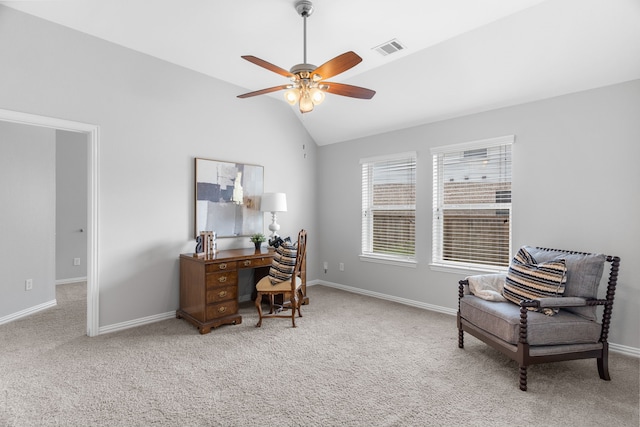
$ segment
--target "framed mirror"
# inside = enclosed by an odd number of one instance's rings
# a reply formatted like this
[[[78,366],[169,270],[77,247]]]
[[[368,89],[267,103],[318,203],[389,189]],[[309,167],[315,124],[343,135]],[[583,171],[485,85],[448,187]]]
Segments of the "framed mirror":
[[[231,237],[248,236],[255,233],[264,233],[263,223],[264,216],[260,209],[260,202],[263,191],[264,170],[263,166],[199,158],[195,158],[195,237],[202,231],[215,231],[218,237]]]

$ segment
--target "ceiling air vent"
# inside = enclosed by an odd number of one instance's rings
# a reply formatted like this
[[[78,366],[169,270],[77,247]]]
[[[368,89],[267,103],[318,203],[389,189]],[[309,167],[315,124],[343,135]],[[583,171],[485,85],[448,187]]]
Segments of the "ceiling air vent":
[[[387,42],[383,44],[373,48],[375,50],[381,54],[381,55],[386,56],[402,50],[406,48],[396,39],[392,40]]]

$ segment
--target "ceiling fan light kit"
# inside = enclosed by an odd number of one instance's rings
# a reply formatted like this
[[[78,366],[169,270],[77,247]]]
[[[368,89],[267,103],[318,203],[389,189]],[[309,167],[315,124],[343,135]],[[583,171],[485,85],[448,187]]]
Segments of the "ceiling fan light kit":
[[[295,5],[295,9],[303,19],[303,63],[295,65],[288,71],[261,59],[250,55],[242,56],[243,59],[283,76],[287,77],[291,80],[290,84],[277,86],[239,95],[238,98],[246,98],[282,90],[286,90],[284,94],[285,100],[291,105],[298,104],[300,112],[304,114],[313,110],[314,106],[321,104],[325,97],[326,92],[338,95],[363,99],[370,99],[375,95],[375,91],[355,86],[330,82],[323,80],[339,74],[353,67],[363,60],[358,55],[351,51],[342,54],[325,63],[319,67],[307,63],[306,34],[306,19],[314,12],[312,1],[300,0]]]

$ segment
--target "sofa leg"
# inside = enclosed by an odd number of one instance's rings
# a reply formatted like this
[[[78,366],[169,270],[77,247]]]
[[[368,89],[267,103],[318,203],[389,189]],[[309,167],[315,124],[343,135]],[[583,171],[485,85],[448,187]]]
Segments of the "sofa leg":
[[[608,343],[604,343],[602,355],[600,358],[597,358],[597,363],[599,375],[602,380],[610,381],[610,378],[608,368]]]
[[[460,348],[464,348],[464,334],[463,330],[459,328],[458,333],[458,347]]]
[[[519,382],[519,386],[520,390],[525,391],[527,391],[527,367],[525,366],[520,366],[519,371],[519,377],[520,375]]]

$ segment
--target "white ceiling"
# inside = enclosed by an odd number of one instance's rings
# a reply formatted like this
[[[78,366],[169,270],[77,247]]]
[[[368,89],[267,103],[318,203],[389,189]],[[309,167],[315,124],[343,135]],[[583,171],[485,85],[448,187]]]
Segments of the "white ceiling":
[[[292,108],[315,141],[323,145],[449,118],[640,78],[640,0],[315,0],[313,13],[307,22],[307,61],[317,66],[351,49],[363,58],[363,63],[330,80],[370,88],[378,92],[371,101],[328,95],[324,103],[305,115]],[[294,8],[295,0],[87,0],[51,1],[0,1],[5,5],[217,78],[238,86],[238,94],[287,83],[287,79],[241,59],[240,55],[253,55],[286,69],[303,61],[303,21]],[[384,57],[372,48],[396,38],[406,46],[406,50]],[[252,103],[256,98],[242,99],[232,98],[229,102]],[[281,91],[270,95],[284,102]]]

